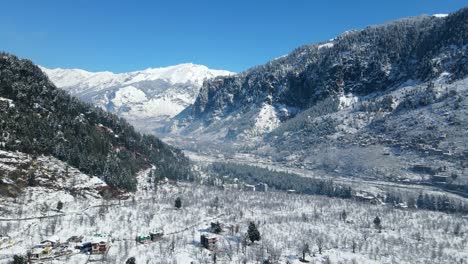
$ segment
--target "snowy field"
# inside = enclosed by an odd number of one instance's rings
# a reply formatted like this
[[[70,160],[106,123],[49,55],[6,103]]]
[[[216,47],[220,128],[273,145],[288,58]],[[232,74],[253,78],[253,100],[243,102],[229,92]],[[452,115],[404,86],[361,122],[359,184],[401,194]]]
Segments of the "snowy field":
[[[113,241],[107,255],[100,259],[103,263],[124,263],[129,257],[135,257],[137,263],[213,263],[213,253],[200,246],[200,234],[207,231],[211,222],[218,221],[225,225],[224,232],[217,236],[219,240],[216,255],[217,263],[259,263],[268,258],[274,263],[300,263],[301,250],[307,242],[310,249],[305,258],[312,263],[468,263],[468,217],[421,210],[402,210],[380,205],[375,205],[319,196],[311,196],[271,192],[264,193],[235,190],[222,190],[201,185],[184,183],[174,184],[166,183],[155,189],[146,182],[147,172],[142,172],[139,177],[139,191],[125,201],[85,199],[55,192],[42,192],[38,195],[38,188],[30,188],[18,199],[2,201],[2,208],[8,203],[8,210],[2,210],[0,218],[1,233],[11,238],[10,244],[0,250],[0,263],[8,263],[14,254],[25,254],[28,248],[49,237],[56,236],[63,241],[74,235],[91,235],[95,233],[109,234]],[[135,243],[135,236],[163,228],[165,234],[163,240],[144,245]],[[254,244],[242,242],[251,221],[257,224],[262,239]],[[77,254],[45,263],[86,263],[97,257]],[[373,221],[377,215],[382,221],[381,233],[374,225]],[[182,198],[182,206],[180,210],[173,208],[176,197]],[[65,203],[59,214],[55,209],[58,199]],[[346,218],[340,217],[346,211]]]

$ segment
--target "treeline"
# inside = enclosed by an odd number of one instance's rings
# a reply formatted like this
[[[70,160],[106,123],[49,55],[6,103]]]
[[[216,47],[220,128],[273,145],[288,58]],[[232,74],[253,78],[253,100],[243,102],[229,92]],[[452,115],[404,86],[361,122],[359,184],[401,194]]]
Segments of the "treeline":
[[[298,193],[314,195],[325,195],[331,197],[337,197],[347,199],[352,198],[352,187],[336,185],[332,180],[325,180],[303,177],[296,174],[271,170],[264,168],[253,166],[230,163],[213,163],[209,169],[216,178],[211,180],[213,184],[216,179],[220,179],[224,183],[234,183],[236,178],[241,182],[249,184],[266,183],[271,188],[284,191],[293,190]]]
[[[244,183],[249,184],[266,183],[271,189],[286,191],[293,190],[297,193],[312,195],[322,195],[346,199],[353,198],[353,190],[351,187],[338,185],[331,180],[325,180],[305,177],[292,173],[276,171],[265,168],[254,166],[231,163],[216,162],[211,165],[208,170],[212,175],[208,183],[215,184]],[[417,198],[410,195],[403,196],[399,193],[388,191],[384,197],[377,197],[387,204],[400,208],[402,204],[406,204],[408,208],[421,209],[451,213],[468,213],[468,207],[466,203],[449,198],[444,195],[438,195],[420,194]]]
[[[19,151],[34,155],[51,155],[90,175],[98,176],[105,180],[109,185],[131,191],[136,189],[135,173],[154,164],[157,168],[156,173],[165,177],[176,179],[193,179],[189,161],[180,150],[167,145],[153,136],[140,134],[126,121],[114,115],[80,101],[54,86],[42,71],[29,60],[21,60],[14,56],[4,53],[0,53],[0,97],[12,100],[12,105],[2,105],[0,113],[0,147],[10,151]]]
[[[385,203],[394,205],[398,207],[399,204],[404,203],[410,208],[424,209],[427,210],[444,212],[449,213],[459,213],[468,214],[468,208],[467,204],[461,201],[462,200],[458,201],[451,199],[445,195],[439,195],[421,194],[416,198],[411,196],[404,198],[402,195],[394,193],[388,193],[384,199]]]

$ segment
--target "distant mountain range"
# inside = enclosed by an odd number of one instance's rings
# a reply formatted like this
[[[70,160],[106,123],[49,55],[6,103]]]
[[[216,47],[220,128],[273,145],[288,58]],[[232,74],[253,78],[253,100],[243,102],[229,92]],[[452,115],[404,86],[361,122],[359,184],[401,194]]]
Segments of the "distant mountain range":
[[[209,69],[205,66],[188,63],[161,68],[152,68],[140,71],[116,74],[111,72],[90,72],[78,69],[53,69],[41,68],[56,86],[65,90],[84,101],[89,102],[105,110],[125,118],[141,130],[151,132],[159,127],[167,120],[180,112],[194,101],[203,82],[214,77],[235,74],[228,71]]]

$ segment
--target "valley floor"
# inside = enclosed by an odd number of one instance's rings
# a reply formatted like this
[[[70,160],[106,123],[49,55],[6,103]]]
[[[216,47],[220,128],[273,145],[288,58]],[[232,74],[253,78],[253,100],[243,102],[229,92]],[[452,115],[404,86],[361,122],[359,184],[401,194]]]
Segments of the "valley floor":
[[[311,250],[305,257],[312,263],[467,263],[468,255],[467,217],[423,210],[401,210],[382,205],[374,205],[347,200],[276,192],[248,192],[237,190],[224,190],[196,184],[182,183],[161,185],[156,191],[146,183],[147,171],[141,173],[139,190],[126,201],[110,200],[88,200],[68,197],[60,214],[50,209],[44,213],[44,208],[54,208],[60,196],[44,192],[39,196],[32,194],[39,189],[29,188],[18,199],[1,201],[9,204],[8,210],[1,210],[0,221],[1,233],[11,238],[10,244],[0,250],[0,263],[8,263],[14,254],[25,254],[30,247],[51,236],[58,236],[62,241],[73,235],[91,235],[97,233],[110,234],[112,243],[108,254],[99,260],[105,263],[124,263],[129,257],[135,257],[137,263],[213,263],[213,252],[200,247],[200,233],[209,232],[210,223],[218,221],[225,225],[224,232],[217,236],[219,240],[216,255],[217,263],[258,263],[268,258],[277,263],[300,263],[301,250],[307,242]],[[163,228],[165,235],[161,241],[143,245],[135,243],[135,236]],[[94,255],[77,254],[50,261],[46,263],[87,263],[94,259]],[[254,244],[244,244],[243,240],[250,222],[256,222],[262,239]],[[377,215],[382,221],[382,232],[375,228],[373,221]],[[182,207],[179,211],[173,207],[176,197],[182,198]],[[346,211],[346,220],[339,216]]]

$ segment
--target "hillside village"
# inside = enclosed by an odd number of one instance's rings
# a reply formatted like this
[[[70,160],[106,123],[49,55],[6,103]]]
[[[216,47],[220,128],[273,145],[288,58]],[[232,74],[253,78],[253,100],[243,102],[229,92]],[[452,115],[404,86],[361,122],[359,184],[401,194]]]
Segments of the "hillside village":
[[[392,207],[381,202],[373,203],[367,200],[365,194],[357,194],[358,199],[350,200],[298,194],[292,192],[243,188],[211,187],[194,183],[163,181],[156,186],[149,182],[150,169],[140,173],[138,180],[138,192],[124,200],[84,200],[77,196],[56,196],[40,187],[28,187],[25,192],[10,202],[11,207],[1,209],[0,224],[2,233],[10,238],[7,251],[0,247],[0,263],[7,263],[14,255],[28,257],[34,263],[85,263],[104,260],[110,263],[123,263],[134,256],[136,263],[247,263],[262,261],[270,263],[301,263],[300,259],[305,257],[307,261],[333,263],[387,263],[393,261],[400,263],[422,263],[426,261],[441,263],[462,263],[466,256],[468,218],[459,215]],[[249,240],[249,227],[253,222],[258,229],[260,240]],[[57,200],[64,201],[60,213],[54,208]],[[48,205],[48,211],[38,211],[39,205]],[[376,217],[380,218],[381,224],[373,223]],[[25,201],[31,209],[25,210]],[[178,198],[181,203],[176,207]]]

